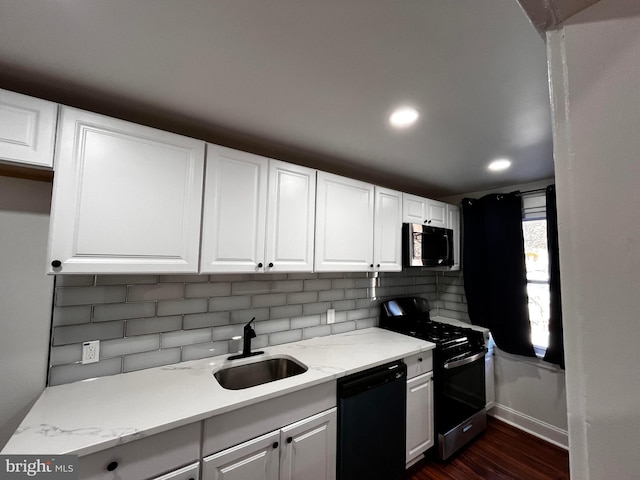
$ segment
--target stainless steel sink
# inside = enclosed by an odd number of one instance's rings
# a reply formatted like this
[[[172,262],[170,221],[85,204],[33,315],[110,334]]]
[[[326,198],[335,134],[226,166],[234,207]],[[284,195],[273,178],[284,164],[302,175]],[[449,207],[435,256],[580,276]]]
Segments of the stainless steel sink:
[[[267,359],[242,365],[226,367],[215,372],[214,376],[218,382],[223,388],[233,390],[239,390],[301,374],[307,371],[307,367],[292,358],[286,357],[272,357]]]

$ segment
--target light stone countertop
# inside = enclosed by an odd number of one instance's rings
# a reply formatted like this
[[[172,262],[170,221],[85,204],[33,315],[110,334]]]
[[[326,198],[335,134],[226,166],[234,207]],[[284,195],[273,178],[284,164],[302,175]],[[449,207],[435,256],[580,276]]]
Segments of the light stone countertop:
[[[225,355],[46,388],[2,451],[3,454],[76,454],[82,456],[201,420],[236,409],[329,381],[434,348],[432,343],[378,328],[370,328],[265,348],[265,355],[229,362]],[[248,363],[267,357],[283,355],[293,357],[309,368],[304,374],[241,390],[224,390],[214,378],[212,373],[224,366]]]

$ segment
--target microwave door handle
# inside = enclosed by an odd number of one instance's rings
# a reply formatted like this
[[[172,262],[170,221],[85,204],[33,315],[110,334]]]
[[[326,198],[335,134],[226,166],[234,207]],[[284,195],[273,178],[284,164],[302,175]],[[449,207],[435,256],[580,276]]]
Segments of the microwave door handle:
[[[449,259],[450,258],[450,254],[449,241],[448,234],[445,233],[444,235],[446,246],[446,254],[445,261]]]
[[[451,369],[465,365],[469,364],[479,359],[484,357],[488,349],[484,349],[481,352],[470,357],[455,361],[445,363],[443,366],[444,369]]]

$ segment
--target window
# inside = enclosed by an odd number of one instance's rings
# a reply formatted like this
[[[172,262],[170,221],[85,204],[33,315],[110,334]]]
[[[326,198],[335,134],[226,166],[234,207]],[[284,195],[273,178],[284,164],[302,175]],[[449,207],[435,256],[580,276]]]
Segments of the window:
[[[548,345],[549,337],[549,331],[548,327],[550,311],[549,266],[549,259],[547,241],[547,230],[545,196],[543,191],[541,194],[535,194],[523,195],[523,220],[522,224],[524,240],[525,260],[527,279],[528,304],[531,328],[531,340],[539,357],[543,356]]]

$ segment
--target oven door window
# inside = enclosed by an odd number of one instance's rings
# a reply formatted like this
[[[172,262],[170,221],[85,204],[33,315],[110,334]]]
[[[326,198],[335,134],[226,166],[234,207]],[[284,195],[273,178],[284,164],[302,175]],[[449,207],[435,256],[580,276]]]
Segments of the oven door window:
[[[445,433],[463,422],[468,418],[484,408],[486,403],[485,396],[485,360],[483,356],[474,362],[448,369],[442,368],[440,391],[436,398],[438,432]]]

